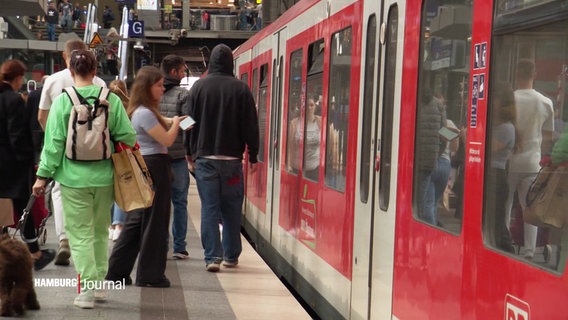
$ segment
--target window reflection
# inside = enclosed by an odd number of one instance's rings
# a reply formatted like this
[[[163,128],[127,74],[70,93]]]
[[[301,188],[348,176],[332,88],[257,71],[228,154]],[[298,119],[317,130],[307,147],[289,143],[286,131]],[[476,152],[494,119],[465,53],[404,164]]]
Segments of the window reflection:
[[[568,88],[568,23],[565,19],[560,22],[526,29],[527,19],[521,10],[515,19],[525,21],[513,31],[496,36],[493,41],[491,85],[488,118],[487,164],[485,190],[484,237],[487,244],[499,250],[512,253],[516,257],[528,263],[533,263],[552,270],[564,271],[568,249],[568,232],[552,227],[538,227],[524,222],[523,217],[527,205],[526,196],[530,186],[541,168],[541,160],[551,158],[554,163],[568,162],[568,133],[565,129],[565,122],[568,118],[568,101],[566,92]],[[513,118],[503,110],[505,105],[514,103],[515,118],[509,121],[515,128],[503,129],[505,117]],[[508,157],[511,140],[510,135],[514,135],[514,146]],[[509,90],[514,90],[513,101],[506,103],[510,98]],[[539,16],[538,6],[529,15]],[[505,207],[503,205],[503,190],[507,190]],[[497,18],[495,28],[501,28],[501,20]],[[492,176],[498,166],[503,172]]]
[[[469,77],[469,61],[472,18],[472,1],[438,1],[432,0],[426,2],[423,11],[423,17],[420,72],[419,77],[419,95],[417,103],[417,114],[413,203],[415,217],[434,226],[440,227],[454,233],[460,233],[463,212],[465,140],[466,136]]]

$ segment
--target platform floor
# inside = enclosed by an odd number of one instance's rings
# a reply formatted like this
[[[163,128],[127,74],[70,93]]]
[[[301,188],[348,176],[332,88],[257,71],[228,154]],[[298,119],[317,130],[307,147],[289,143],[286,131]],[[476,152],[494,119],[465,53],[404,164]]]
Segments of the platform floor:
[[[34,319],[154,319],[274,319],[311,319],[307,313],[294,298],[243,237],[243,251],[237,267],[230,269],[223,267],[219,273],[211,273],[206,271],[198,232],[200,220],[200,200],[193,180],[189,195],[188,250],[191,258],[184,260],[168,259],[166,274],[172,284],[172,288],[142,288],[128,285],[125,290],[110,290],[109,299],[103,303],[97,303],[93,310],[81,309],[73,306],[73,300],[77,293],[77,289],[72,287],[40,287],[36,288],[42,310],[27,312],[25,318]],[[33,273],[36,279],[56,278],[71,279],[78,277],[73,266],[63,267],[50,264],[45,269]],[[45,247],[56,249],[57,245],[54,228],[53,219],[48,220],[48,237]],[[108,250],[112,249],[111,241]],[[135,270],[131,276],[135,278]]]

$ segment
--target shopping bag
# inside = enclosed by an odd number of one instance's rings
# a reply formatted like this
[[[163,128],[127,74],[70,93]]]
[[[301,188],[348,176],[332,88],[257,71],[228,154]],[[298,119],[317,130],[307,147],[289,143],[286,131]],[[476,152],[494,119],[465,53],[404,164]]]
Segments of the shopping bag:
[[[523,213],[524,222],[541,227],[548,227],[563,228],[567,226],[568,206],[568,170],[566,166],[550,167],[552,166],[546,166],[541,169],[536,178],[531,185],[527,194],[527,207]]]
[[[147,208],[152,206],[154,196],[153,183],[149,171],[137,145],[132,148],[120,142],[115,145],[116,152],[112,156],[114,167],[114,185],[115,201],[120,208],[125,212],[130,212],[135,210]]]

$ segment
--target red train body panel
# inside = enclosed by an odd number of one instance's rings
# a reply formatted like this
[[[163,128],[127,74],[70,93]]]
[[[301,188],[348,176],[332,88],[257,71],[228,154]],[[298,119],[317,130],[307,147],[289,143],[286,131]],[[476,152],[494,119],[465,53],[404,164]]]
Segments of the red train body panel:
[[[541,226],[535,248],[530,251],[529,226],[523,226],[514,212],[521,210],[513,199],[511,214],[504,217],[513,233],[512,251],[504,249],[500,242],[507,237],[492,224],[504,213],[492,208],[510,198],[492,184],[506,178],[494,178],[494,163],[502,161],[495,141],[500,93],[491,90],[503,81],[520,91],[518,60],[531,60],[535,66],[534,89],[552,100],[556,122],[563,126],[563,111],[568,105],[562,94],[568,86],[568,9],[558,6],[562,1],[535,1],[529,4],[510,1],[366,1],[344,0],[331,1],[303,0],[235,51],[235,63],[239,77],[245,75],[255,92],[254,70],[266,70],[265,80],[256,79],[257,92],[264,83],[266,92],[257,94],[265,155],[259,171],[247,174],[244,227],[272,268],[296,289],[322,319],[342,318],[363,319],[564,319],[568,310],[560,301],[568,299],[568,283],[564,272],[568,242],[563,231]],[[443,126],[449,126],[448,119],[460,132],[460,147],[452,152],[449,143],[439,142],[435,168],[423,170],[428,154],[424,142],[431,102],[446,104],[439,114]],[[434,197],[433,216],[429,216],[431,187],[445,162],[449,166],[441,200]],[[317,169],[310,169],[317,154]],[[516,127],[516,135],[528,128]],[[516,154],[510,150],[505,161]]]

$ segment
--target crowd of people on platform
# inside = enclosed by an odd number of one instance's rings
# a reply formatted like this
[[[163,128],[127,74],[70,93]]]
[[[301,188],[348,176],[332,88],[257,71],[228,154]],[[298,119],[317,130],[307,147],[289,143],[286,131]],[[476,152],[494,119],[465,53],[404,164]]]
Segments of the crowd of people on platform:
[[[188,194],[191,173],[195,178],[201,202],[201,236],[206,271],[217,272],[221,266],[236,267],[242,250],[240,232],[244,188],[242,164],[246,146],[251,170],[256,170],[259,136],[257,112],[249,86],[233,76],[233,52],[228,46],[218,45],[212,50],[207,76],[197,81],[189,91],[180,87],[181,80],[186,76],[187,68],[183,57],[168,54],[161,62],[161,69],[151,66],[141,67],[129,90],[122,80],[109,83],[110,92],[105,100],[102,96],[106,83],[96,76],[97,64],[95,55],[79,40],[68,40],[63,55],[67,68],[47,77],[42,88],[32,94],[40,97],[26,100],[20,93],[26,70],[25,64],[17,60],[4,61],[0,69],[0,113],[7,116],[0,118],[0,180],[13,182],[0,185],[0,198],[12,199],[15,213],[21,215],[30,195],[51,199],[56,235],[59,241],[58,250],[40,249],[32,215],[28,217],[21,232],[35,262],[34,269],[40,271],[53,261],[58,266],[73,265],[80,276],[81,289],[73,304],[80,308],[95,308],[95,301],[106,301],[109,293],[104,289],[86,287],[86,282],[120,281],[128,285],[163,288],[172,286],[165,273],[169,251],[172,259],[184,260],[190,256],[187,248]],[[110,158],[92,161],[76,161],[66,155],[66,141],[70,128],[68,124],[73,103],[68,87],[82,97],[100,97],[108,102],[107,124],[112,140],[130,146],[138,145],[154,184],[155,195],[152,205],[145,209],[123,212],[114,202],[113,162]],[[190,129],[181,130],[179,123],[190,115],[196,122]],[[130,276],[137,260],[135,281]],[[223,223],[222,242],[218,223]],[[109,240],[114,241],[109,258]]]

